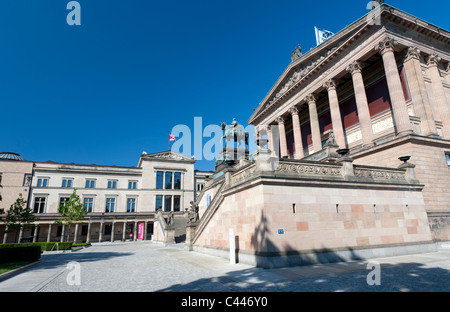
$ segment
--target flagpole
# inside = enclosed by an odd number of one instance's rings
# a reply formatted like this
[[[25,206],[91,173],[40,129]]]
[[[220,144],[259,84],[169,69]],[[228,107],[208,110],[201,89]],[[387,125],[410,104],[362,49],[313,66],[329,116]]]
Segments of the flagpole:
[[[315,29],[316,41],[317,47],[319,44],[318,30],[316,26],[314,27]]]
[[[168,151],[170,151],[170,131],[168,131],[169,135],[168,144]]]

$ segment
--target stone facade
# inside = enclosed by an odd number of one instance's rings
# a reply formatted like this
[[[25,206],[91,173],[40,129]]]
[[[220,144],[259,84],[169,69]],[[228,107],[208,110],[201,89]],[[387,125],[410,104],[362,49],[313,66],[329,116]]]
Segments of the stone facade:
[[[156,210],[163,210],[166,215],[170,211],[183,215],[194,199],[194,159],[169,151],[158,153],[141,155],[137,167],[130,167],[70,164],[47,162],[35,162],[0,160],[0,171],[2,175],[4,187],[1,191],[5,201],[0,202],[6,209],[22,193],[26,194],[28,205],[34,212],[37,219],[34,230],[27,230],[19,237],[32,237],[32,241],[60,241],[69,239],[78,242],[148,239],[152,236]],[[75,189],[88,212],[84,220],[74,225],[69,229],[54,223],[59,218],[58,209],[59,205],[72,194]],[[18,235],[6,234],[4,225],[0,222],[0,234],[4,242],[13,242]],[[158,174],[161,174],[158,186]],[[157,207],[158,202],[161,206]]]
[[[449,154],[450,102],[449,68],[450,60],[450,33],[384,3],[377,9],[380,14],[380,23],[375,25],[362,18],[329,39],[324,43],[293,61],[288,67],[249,119],[249,123],[255,125],[257,139],[266,138],[270,141],[267,146],[276,156],[317,161],[324,158],[323,145],[332,130],[339,148],[347,148],[357,164],[398,167],[400,156],[411,156],[411,162],[415,164],[419,181],[424,185],[423,196],[436,240],[450,240],[450,221],[446,221],[450,213],[450,198],[446,191],[450,182],[450,175],[445,155]],[[439,221],[432,221],[436,212],[439,216]]]
[[[230,228],[234,229],[236,237],[236,247],[240,261],[259,266],[267,267],[304,264],[306,260],[300,255],[307,255],[421,244],[428,245],[433,244],[422,194],[422,185],[415,179],[409,179],[412,169],[399,169],[353,165],[349,158],[350,168],[343,159],[334,163],[327,163],[293,160],[279,160],[273,171],[259,156],[255,163],[234,172],[228,172],[223,179],[207,187],[203,197],[210,192],[214,198],[207,209],[203,200],[199,202],[201,214],[201,220],[194,237],[194,250],[209,251],[226,251],[229,244],[228,232]]]

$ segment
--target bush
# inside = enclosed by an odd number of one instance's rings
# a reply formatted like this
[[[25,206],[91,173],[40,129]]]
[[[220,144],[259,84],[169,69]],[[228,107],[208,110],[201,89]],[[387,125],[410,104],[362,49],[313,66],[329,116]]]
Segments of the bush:
[[[4,245],[16,245],[7,247],[1,246],[0,251],[0,263],[14,262],[19,261],[35,261],[39,259],[41,254],[41,248],[39,245],[31,246],[22,246],[26,244],[1,244]]]
[[[42,251],[46,251],[55,250],[53,251],[60,250],[71,250],[72,248],[72,242],[58,242],[58,247],[56,246],[56,242],[39,242],[35,243],[24,243],[16,244],[18,243],[6,244],[0,244],[0,249],[4,248],[15,247],[27,247],[38,246],[40,247]]]
[[[89,243],[77,243],[79,244],[74,244],[73,243],[72,248],[75,248],[88,246],[92,245]]]

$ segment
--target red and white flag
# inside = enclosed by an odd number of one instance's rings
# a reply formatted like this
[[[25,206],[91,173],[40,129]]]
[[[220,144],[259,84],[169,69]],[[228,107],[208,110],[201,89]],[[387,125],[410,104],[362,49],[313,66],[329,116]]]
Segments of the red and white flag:
[[[173,134],[169,134],[169,141],[173,141],[171,142],[176,141],[176,139],[174,135]]]

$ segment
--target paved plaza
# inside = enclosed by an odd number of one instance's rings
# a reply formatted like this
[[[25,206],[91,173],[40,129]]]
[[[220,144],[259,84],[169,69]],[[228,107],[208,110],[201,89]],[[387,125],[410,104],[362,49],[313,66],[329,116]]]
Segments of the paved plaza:
[[[440,248],[438,252],[386,258],[373,259],[370,263],[380,263],[379,285],[368,285],[368,275],[375,280],[373,267],[368,267],[369,261],[360,261],[271,269],[264,269],[242,264],[231,264],[225,259],[184,250],[181,245],[166,247],[148,242],[96,243],[90,247],[73,252],[63,253],[44,253],[41,258],[41,263],[21,273],[0,282],[0,292],[227,292],[396,292],[450,292],[450,249]]]

